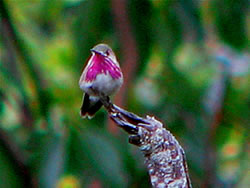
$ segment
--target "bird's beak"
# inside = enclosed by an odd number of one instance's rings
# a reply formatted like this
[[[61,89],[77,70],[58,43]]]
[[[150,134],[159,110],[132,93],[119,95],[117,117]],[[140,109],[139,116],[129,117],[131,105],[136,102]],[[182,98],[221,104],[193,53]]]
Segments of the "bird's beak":
[[[96,50],[92,49],[90,49],[91,52],[98,53]]]

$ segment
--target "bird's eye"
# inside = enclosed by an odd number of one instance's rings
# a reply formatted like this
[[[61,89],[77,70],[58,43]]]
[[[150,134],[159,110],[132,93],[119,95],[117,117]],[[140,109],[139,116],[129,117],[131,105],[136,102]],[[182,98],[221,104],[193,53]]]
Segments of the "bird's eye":
[[[110,55],[110,52],[108,51],[106,51],[106,55]]]

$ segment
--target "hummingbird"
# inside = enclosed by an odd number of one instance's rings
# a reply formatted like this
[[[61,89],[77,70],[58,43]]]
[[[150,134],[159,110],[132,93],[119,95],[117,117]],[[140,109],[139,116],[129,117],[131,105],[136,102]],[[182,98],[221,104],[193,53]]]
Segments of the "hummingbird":
[[[83,102],[80,110],[80,114],[83,118],[88,117],[90,120],[94,116],[97,111],[101,108],[103,104],[100,100],[99,93],[108,97],[112,95],[118,91],[121,86],[123,82],[123,75],[115,54],[111,48],[106,44],[98,44],[91,49],[91,55],[87,61],[86,65],[82,72],[79,82],[80,89],[84,91]]]

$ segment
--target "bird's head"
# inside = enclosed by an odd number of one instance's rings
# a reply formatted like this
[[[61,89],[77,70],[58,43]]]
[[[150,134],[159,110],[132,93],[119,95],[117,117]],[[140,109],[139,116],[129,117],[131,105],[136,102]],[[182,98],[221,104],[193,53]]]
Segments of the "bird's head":
[[[107,59],[107,58],[111,60],[116,64],[118,63],[114,52],[113,51],[107,44],[99,44],[95,46],[91,49],[91,52],[95,55],[100,56],[100,54],[103,58]]]

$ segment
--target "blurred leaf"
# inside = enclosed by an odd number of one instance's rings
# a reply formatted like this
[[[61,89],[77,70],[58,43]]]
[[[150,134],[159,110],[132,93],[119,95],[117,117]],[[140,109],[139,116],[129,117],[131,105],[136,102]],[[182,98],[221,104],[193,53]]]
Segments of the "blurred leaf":
[[[97,0],[99,1],[93,0],[95,1],[83,1],[80,5],[76,12],[80,15],[76,19],[73,25],[73,29],[76,45],[76,49],[78,57],[77,58],[77,63],[76,70],[78,70],[80,75],[80,70],[82,69],[83,65],[87,59],[90,54],[90,49],[98,43],[103,42],[104,38],[112,29],[112,21],[111,10],[110,6],[109,1],[105,0]]]
[[[19,171],[13,162],[13,160],[12,162],[7,154],[6,156],[5,148],[3,147],[2,146],[0,142],[0,163],[1,161],[0,168],[0,187],[7,188],[25,187],[24,186],[24,180],[18,175],[18,171]]]
[[[101,179],[104,184],[110,187],[126,187],[127,182],[125,175],[123,171],[123,166],[119,154],[110,141],[103,135],[99,133],[88,130],[87,132],[86,130],[79,135],[75,133],[73,137],[71,137],[72,142],[73,140],[77,139],[79,141],[78,143],[74,141],[75,143],[74,145],[70,145],[76,147],[70,150],[74,149],[75,154],[70,153],[74,155],[69,156],[70,161],[68,163],[71,161],[71,169],[75,171],[74,167],[79,168],[75,165],[85,165],[81,166],[82,172],[87,171],[90,177],[94,178],[96,176]]]
[[[79,149],[81,145],[81,136],[80,138],[78,131],[73,128],[69,128],[69,136],[67,140],[66,147],[66,161],[65,170],[66,174],[72,174],[76,175],[83,174],[84,169],[91,169],[91,165],[89,164],[87,160],[88,156],[86,156],[85,151],[81,149]]]
[[[3,104],[4,100],[4,94],[0,88],[0,118],[2,114],[4,109],[4,102]]]
[[[63,174],[64,160],[64,150],[63,137],[61,136],[57,138],[51,140],[49,145],[47,145],[47,151],[46,155],[44,155],[40,173],[40,185],[43,187],[54,188],[61,174]]]
[[[220,37],[226,42],[237,48],[242,49],[248,46],[247,40],[247,36],[245,27],[246,27],[245,23],[248,9],[249,1],[247,0],[241,0],[237,1],[233,0],[215,0],[217,1],[212,1],[216,20],[214,21],[216,22]]]
[[[32,164],[34,171],[38,173],[39,179],[39,183],[42,187],[46,187],[50,188],[55,187],[56,184],[61,174],[63,174],[64,164],[64,137],[62,136],[56,136],[50,133],[51,134],[45,134],[47,133],[40,130],[33,133],[29,141],[28,147],[27,147],[30,152],[32,152],[30,164]]]
[[[202,41],[200,40],[204,39],[204,33],[202,25],[202,21],[199,8],[200,4],[198,3],[196,3],[192,0],[181,0],[180,6],[181,8],[179,11],[178,11],[182,19],[182,23],[184,22],[183,28],[182,31],[184,36],[188,37],[187,34],[188,35],[193,35],[189,37],[194,38],[195,41]],[[181,10],[183,11],[181,12],[180,10]]]
[[[158,14],[157,18],[155,19],[153,23],[158,25],[157,28],[158,28],[160,32],[158,37],[159,42],[163,48],[164,52],[168,54],[167,56],[169,56],[172,52],[180,43],[183,36],[181,34],[182,30],[181,29],[181,24],[180,19],[176,13],[176,9],[178,5],[178,1],[162,1],[164,2],[162,6],[163,7],[160,7],[156,15]]]
[[[62,11],[63,5],[63,1],[61,0],[43,0],[42,2],[41,0],[41,5],[39,10],[40,12],[40,16],[37,18],[41,19],[38,21],[41,23],[39,23],[45,34],[50,35],[54,32],[55,26],[56,26],[61,15],[60,14]]]
[[[224,98],[225,94],[226,84],[226,79],[223,75],[219,74],[220,75],[217,75],[210,87],[208,89],[205,95],[203,103],[204,104],[204,108],[207,114],[212,115],[212,116],[219,111],[220,111],[223,105]]]
[[[128,8],[130,19],[130,20],[135,37],[139,52],[139,60],[138,58],[139,66],[138,64],[139,69],[138,70],[139,74],[143,72],[145,68],[147,61],[147,60],[150,55],[153,40],[152,29],[152,23],[151,25],[152,19],[153,10],[152,3],[148,0],[141,1],[139,0],[129,0],[128,3]]]

